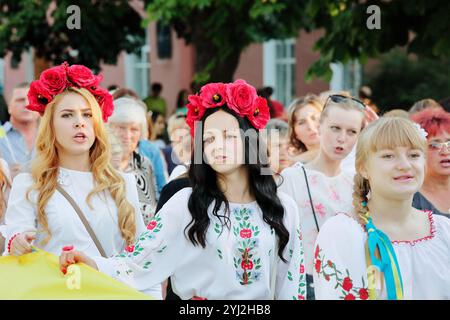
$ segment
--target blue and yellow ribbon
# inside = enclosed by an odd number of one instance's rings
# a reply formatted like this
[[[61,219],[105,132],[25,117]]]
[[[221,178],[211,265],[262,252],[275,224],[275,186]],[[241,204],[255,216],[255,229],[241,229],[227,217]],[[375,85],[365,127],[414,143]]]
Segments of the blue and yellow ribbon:
[[[367,243],[368,250],[370,257],[371,263],[375,266],[383,273],[384,277],[388,300],[403,300],[403,284],[400,270],[396,255],[390,240],[383,232],[375,227],[372,220],[367,214],[364,218],[366,222],[365,226],[368,234]]]

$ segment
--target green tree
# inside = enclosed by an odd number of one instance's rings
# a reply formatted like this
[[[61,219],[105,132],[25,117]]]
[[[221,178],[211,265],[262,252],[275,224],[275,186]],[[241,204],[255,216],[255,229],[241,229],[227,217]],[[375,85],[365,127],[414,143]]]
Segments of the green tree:
[[[33,47],[36,56],[57,64],[64,62],[84,64],[97,70],[101,62],[112,64],[116,63],[120,51],[135,52],[145,43],[145,31],[141,25],[141,17],[131,8],[126,0],[105,1],[85,0],[72,1],[68,0],[58,0],[54,10],[49,10],[52,0],[0,0],[0,56],[5,56],[8,51],[12,52],[12,67],[16,66],[20,61],[22,52]],[[81,29],[69,29],[66,23],[72,12],[67,13],[67,8],[75,3],[80,9]]]
[[[414,53],[425,57],[441,59],[450,56],[450,20],[448,16],[450,9],[450,1],[446,0],[375,0],[364,1],[358,0],[309,0],[302,17],[309,29],[324,29],[324,34],[316,44],[316,48],[321,54],[320,59],[309,69],[308,77],[314,75],[327,78],[331,77],[330,62],[341,62],[345,63],[353,59],[358,59],[363,63],[370,57],[376,57],[398,46],[405,48],[408,53]],[[376,5],[380,10],[380,29],[368,29],[367,22],[374,12],[367,10],[372,5]]]
[[[449,96],[450,88],[450,61],[440,61],[433,59],[412,57],[399,50],[395,50],[382,56],[380,60],[380,64],[376,71],[367,76],[367,84],[372,88],[374,102],[384,111],[396,108],[408,110],[416,101],[427,98],[431,98],[438,101]]]
[[[165,24],[173,27],[179,37],[195,47],[196,53],[195,69],[197,82],[202,83],[208,81],[219,81],[230,82],[238,65],[241,53],[251,43],[264,41],[275,38],[296,37],[302,25],[302,11],[307,1],[301,0],[147,0],[148,21],[160,21]]]

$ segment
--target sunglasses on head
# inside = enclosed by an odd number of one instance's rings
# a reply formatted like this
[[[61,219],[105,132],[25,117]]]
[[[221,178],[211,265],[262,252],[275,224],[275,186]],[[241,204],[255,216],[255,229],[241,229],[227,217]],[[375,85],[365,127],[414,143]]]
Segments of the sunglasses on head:
[[[350,103],[356,106],[361,109],[365,109],[365,104],[361,101],[355,98],[338,94],[329,95],[325,103],[324,108],[328,105],[330,101],[337,104],[342,103]]]

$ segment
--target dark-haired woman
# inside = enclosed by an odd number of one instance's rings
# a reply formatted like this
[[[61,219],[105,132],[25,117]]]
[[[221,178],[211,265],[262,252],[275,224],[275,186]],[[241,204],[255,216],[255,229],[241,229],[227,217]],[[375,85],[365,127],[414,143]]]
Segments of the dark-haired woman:
[[[259,130],[265,126],[269,118],[267,102],[256,94],[256,89],[241,80],[229,84],[210,84],[202,87],[200,95],[190,96],[187,121],[193,134],[195,123],[196,140],[189,173],[192,187],[183,189],[175,194],[161,209],[135,244],[120,255],[107,259],[92,259],[77,251],[63,252],[60,259],[62,269],[75,262],[83,262],[141,290],[161,282],[171,276],[174,292],[184,300],[197,296],[209,299],[304,299],[306,295],[302,242],[297,208],[293,200],[285,194],[278,193],[266,158],[267,152],[260,152],[262,159],[258,157],[256,147],[259,140]],[[246,144],[244,136],[250,139],[257,139]]]

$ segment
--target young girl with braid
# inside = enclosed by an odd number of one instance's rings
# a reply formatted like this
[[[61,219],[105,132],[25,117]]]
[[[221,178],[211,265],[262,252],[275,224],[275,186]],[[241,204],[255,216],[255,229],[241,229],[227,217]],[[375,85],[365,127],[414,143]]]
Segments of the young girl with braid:
[[[450,221],[445,217],[434,215],[429,211],[421,211],[412,207],[412,199],[423,183],[425,166],[426,140],[424,131],[407,119],[394,117],[380,119],[371,124],[363,131],[358,139],[356,153],[356,171],[353,197],[355,210],[331,218],[323,225],[317,238],[314,255],[314,274],[315,293],[317,299],[343,299],[347,300],[362,299],[450,299],[450,279],[448,275],[450,271]]]

